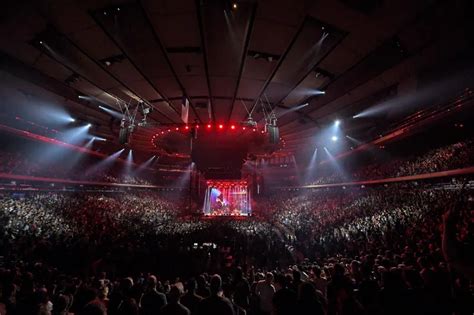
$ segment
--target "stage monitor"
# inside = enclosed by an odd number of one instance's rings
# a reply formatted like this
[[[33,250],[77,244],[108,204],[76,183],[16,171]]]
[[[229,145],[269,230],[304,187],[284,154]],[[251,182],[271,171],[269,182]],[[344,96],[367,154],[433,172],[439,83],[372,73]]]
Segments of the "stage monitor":
[[[207,216],[251,216],[251,197],[247,182],[240,180],[215,180],[213,181],[207,181],[207,186],[203,209],[203,214]]]

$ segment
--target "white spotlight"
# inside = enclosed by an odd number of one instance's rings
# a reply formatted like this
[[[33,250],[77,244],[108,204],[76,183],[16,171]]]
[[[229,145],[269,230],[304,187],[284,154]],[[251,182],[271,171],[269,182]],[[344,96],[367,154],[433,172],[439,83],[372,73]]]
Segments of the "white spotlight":
[[[106,141],[106,139],[98,136],[93,136],[93,139],[99,141]]]
[[[335,120],[335,122],[334,122],[336,127],[340,125],[340,120]]]
[[[312,91],[311,94],[314,95],[321,95],[325,94],[325,91],[320,90],[316,89]]]
[[[86,126],[87,128],[91,128],[92,126],[91,122],[90,124],[89,122]]]
[[[334,143],[335,142],[338,140],[338,137],[336,136],[332,136],[331,139]]]

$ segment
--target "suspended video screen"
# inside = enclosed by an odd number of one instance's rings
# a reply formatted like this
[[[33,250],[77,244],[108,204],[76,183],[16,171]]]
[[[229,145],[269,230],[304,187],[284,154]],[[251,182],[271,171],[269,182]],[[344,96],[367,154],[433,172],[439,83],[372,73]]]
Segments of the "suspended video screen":
[[[251,200],[250,193],[247,182],[239,180],[237,181],[208,181],[207,186],[206,195],[204,200],[203,211],[204,215],[209,216],[247,216],[251,215]]]

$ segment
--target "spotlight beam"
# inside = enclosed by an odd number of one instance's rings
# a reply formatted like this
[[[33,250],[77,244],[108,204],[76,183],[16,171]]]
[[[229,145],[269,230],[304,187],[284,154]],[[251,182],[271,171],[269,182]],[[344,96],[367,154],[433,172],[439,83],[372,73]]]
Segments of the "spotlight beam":
[[[291,112],[297,111],[309,105],[309,103],[306,103],[299,105],[289,108],[287,108],[282,106],[278,107],[278,109],[282,108],[286,108],[285,109],[277,111],[276,116],[278,118],[279,118]]]
[[[141,164],[136,170],[134,174],[134,175],[138,175],[140,173],[144,170],[146,169],[154,163],[156,158],[156,155],[154,155],[146,161]]]
[[[120,119],[121,119],[125,116],[123,114],[100,105],[98,107],[107,113],[111,116]]]
[[[315,43],[313,47],[303,55],[299,62],[302,66],[308,64],[312,65],[307,68],[311,69],[295,83],[286,95],[273,104],[279,104],[293,92],[313,70],[316,65],[316,62],[310,60],[319,54],[323,43],[329,34],[329,33],[324,32],[319,40]],[[279,62],[274,71],[270,77],[265,83],[263,88],[257,99],[260,99],[263,93],[266,89],[268,85],[273,78],[280,66],[282,60],[284,60],[288,51],[285,51],[285,53],[279,60]],[[310,98],[316,95],[320,95],[325,94],[325,91],[319,90],[315,90],[315,94],[311,95],[307,98],[308,102]],[[259,102],[255,102],[251,109],[251,113],[254,110],[258,103]],[[301,27],[293,39],[295,41],[301,31]],[[289,47],[290,48],[292,47],[294,42],[292,42]]]
[[[342,167],[337,161],[335,158],[325,146],[324,149],[328,157],[330,163],[334,168],[338,174],[340,174],[343,180],[347,180],[347,176],[344,171]],[[322,164],[322,163],[323,162],[319,163]]]
[[[85,172],[85,177],[98,172],[113,164],[114,161],[118,159],[121,154],[125,149],[123,148],[118,151],[107,157],[96,164],[94,165]]]

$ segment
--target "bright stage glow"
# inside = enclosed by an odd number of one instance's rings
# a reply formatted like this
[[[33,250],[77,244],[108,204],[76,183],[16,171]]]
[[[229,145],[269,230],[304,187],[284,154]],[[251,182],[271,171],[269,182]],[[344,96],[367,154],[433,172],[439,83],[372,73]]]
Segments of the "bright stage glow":
[[[334,124],[335,124],[336,127],[340,125],[341,121],[340,123],[340,120],[335,120]]]
[[[338,137],[336,136],[332,136],[331,139],[334,143],[335,142],[338,140]]]
[[[223,125],[221,124],[217,127],[219,127],[219,129],[223,129]]]
[[[231,125],[231,129],[234,130],[235,128],[235,126],[233,125]]]
[[[203,207],[203,214],[213,216],[247,216],[251,215],[251,195],[247,182],[243,181],[221,180],[223,181],[208,181],[204,204]]]

